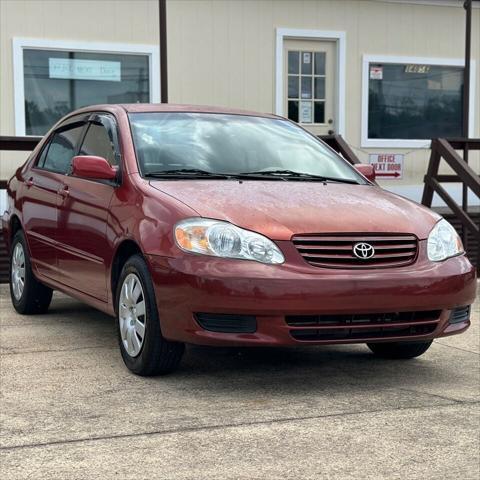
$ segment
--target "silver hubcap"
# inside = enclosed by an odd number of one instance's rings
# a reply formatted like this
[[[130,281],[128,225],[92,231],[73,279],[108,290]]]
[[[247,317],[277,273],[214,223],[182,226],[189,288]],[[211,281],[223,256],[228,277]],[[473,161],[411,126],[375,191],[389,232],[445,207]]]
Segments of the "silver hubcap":
[[[121,338],[124,348],[131,357],[136,357],[140,353],[145,337],[145,299],[143,290],[138,276],[132,273],[127,276],[122,285],[119,301],[119,322]]]
[[[23,247],[20,243],[17,243],[14,248],[12,257],[11,278],[12,288],[14,297],[18,301],[21,297],[24,289],[25,281],[25,255]]]

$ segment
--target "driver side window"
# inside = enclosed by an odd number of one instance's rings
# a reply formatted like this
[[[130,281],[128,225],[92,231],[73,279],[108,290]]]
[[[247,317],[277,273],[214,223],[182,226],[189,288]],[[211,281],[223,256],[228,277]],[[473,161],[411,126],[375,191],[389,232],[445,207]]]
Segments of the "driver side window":
[[[91,155],[103,157],[113,166],[118,164],[115,154],[115,150],[113,142],[109,135],[106,128],[103,125],[95,123],[90,123],[79,153],[81,155]]]

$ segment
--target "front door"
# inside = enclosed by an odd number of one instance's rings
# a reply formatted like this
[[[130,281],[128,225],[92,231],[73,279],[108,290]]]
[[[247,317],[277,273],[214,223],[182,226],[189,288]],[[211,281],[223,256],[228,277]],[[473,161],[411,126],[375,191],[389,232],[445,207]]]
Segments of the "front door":
[[[110,202],[116,186],[113,182],[80,178],[69,175],[64,178],[63,193],[58,206],[58,267],[63,283],[103,301],[107,301],[108,277],[108,266],[113,252],[107,238],[107,226]],[[79,155],[93,155],[105,158],[113,165],[118,165],[116,130],[112,131],[114,121],[108,115],[94,115],[90,121],[84,138],[79,150]]]
[[[316,135],[323,135],[336,133],[335,105],[336,91],[336,43],[331,41],[291,40],[286,40],[284,46],[284,106],[285,116],[303,126]]]

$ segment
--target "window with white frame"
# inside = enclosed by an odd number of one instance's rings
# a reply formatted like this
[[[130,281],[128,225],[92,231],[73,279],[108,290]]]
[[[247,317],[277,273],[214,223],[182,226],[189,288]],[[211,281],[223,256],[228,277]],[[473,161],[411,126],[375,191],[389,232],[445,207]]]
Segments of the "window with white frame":
[[[404,141],[405,146],[411,141],[421,141],[439,137],[457,137],[463,135],[463,100],[464,68],[461,63],[453,60],[446,65],[425,59],[417,59],[365,57],[364,64],[363,144],[374,146],[376,141]]]
[[[152,62],[157,47],[145,48],[138,46],[106,45],[69,45],[65,42],[19,41],[14,42],[14,56],[16,67],[15,89],[21,89],[16,94],[16,134],[21,135],[44,135],[54,123],[66,114],[84,106],[96,104],[127,103],[158,101],[155,84],[159,82],[158,77],[152,79]]]

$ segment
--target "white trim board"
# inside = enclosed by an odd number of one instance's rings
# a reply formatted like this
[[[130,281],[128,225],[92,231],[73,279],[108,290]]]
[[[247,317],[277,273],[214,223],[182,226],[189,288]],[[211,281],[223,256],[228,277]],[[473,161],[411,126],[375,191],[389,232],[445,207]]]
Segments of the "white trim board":
[[[335,31],[313,30],[282,28],[276,28],[275,88],[275,114],[284,116],[283,98],[284,70],[283,48],[285,39],[301,39],[335,41],[337,48],[337,77],[335,111],[337,122],[337,133],[345,137],[345,92],[346,70],[346,33],[342,31]]]
[[[160,78],[159,74],[160,66],[160,56],[159,47],[154,45],[113,43],[81,42],[76,41],[50,40],[31,38],[24,38],[14,37],[12,41],[13,65],[14,95],[15,123],[15,135],[20,136],[25,136],[25,110],[24,77],[23,49],[53,50],[62,51],[77,51],[93,53],[106,53],[148,55],[149,59],[149,82],[150,102],[156,103],[160,102]]]
[[[419,148],[421,149],[430,148],[431,141],[428,139],[413,140],[409,139],[368,139],[368,98],[369,76],[369,64],[374,63],[407,64],[418,64],[448,66],[457,66],[464,67],[464,59],[440,58],[421,57],[378,55],[363,55],[362,66],[362,87],[361,122],[361,147],[380,148]],[[476,66],[472,59],[470,73],[470,90],[469,127],[469,137],[474,137],[475,107],[475,72]]]

